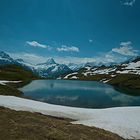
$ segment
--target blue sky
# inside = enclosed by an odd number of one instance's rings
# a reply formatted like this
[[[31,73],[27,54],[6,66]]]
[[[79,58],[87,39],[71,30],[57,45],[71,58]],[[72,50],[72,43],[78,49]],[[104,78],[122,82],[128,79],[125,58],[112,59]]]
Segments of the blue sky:
[[[135,56],[139,54],[140,46],[140,0],[19,0],[0,0],[0,49],[7,52],[16,58],[20,57],[30,62],[34,63],[42,61],[46,61],[46,59],[50,57],[54,57],[58,62],[64,63],[73,62],[78,63],[88,61],[103,61],[108,62],[123,61],[131,57]]]

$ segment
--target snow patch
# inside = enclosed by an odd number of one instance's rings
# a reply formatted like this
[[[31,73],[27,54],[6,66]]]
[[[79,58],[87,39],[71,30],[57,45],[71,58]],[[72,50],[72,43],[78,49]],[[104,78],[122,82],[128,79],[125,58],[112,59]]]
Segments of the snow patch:
[[[108,80],[103,81],[103,83],[106,83],[110,81],[112,79],[108,79]]]
[[[73,72],[75,73],[71,73],[65,76],[64,79],[67,79],[71,76],[78,74],[78,72]]]
[[[78,77],[74,76],[73,76],[69,79],[78,79]]]
[[[139,67],[140,69],[140,61],[136,62],[133,62],[129,63],[129,65],[124,69],[135,69]]]
[[[23,81],[10,81],[0,80],[0,84],[2,85],[6,85],[6,83],[18,83]]]
[[[88,66],[87,66],[84,68],[88,71],[92,68]]]

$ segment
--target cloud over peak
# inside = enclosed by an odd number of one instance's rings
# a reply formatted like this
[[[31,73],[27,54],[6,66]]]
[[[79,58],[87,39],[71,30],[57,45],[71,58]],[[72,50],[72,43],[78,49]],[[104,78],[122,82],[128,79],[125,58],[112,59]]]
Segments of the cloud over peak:
[[[79,52],[79,48],[74,46],[70,46],[62,45],[62,46],[57,48],[57,51],[62,52]]]
[[[135,4],[136,0],[125,0],[121,1],[122,5],[127,6],[131,6],[131,7]]]
[[[49,48],[49,46],[44,44],[41,44],[36,41],[26,41],[26,44],[30,45],[29,46],[41,48]]]
[[[132,42],[130,41],[126,41],[128,42],[122,42],[120,43],[120,47],[116,48],[113,48],[112,51],[113,52],[126,56],[136,56],[138,52],[138,50],[134,50],[132,46]]]
[[[58,51],[59,52],[79,52],[79,48],[75,46],[73,46],[61,45],[61,47],[57,47],[55,48],[54,46],[54,50]],[[52,46],[47,45],[39,43],[40,42],[34,41],[26,41],[26,44],[32,47],[39,48],[45,48],[46,50],[46,48],[50,50],[52,50]]]

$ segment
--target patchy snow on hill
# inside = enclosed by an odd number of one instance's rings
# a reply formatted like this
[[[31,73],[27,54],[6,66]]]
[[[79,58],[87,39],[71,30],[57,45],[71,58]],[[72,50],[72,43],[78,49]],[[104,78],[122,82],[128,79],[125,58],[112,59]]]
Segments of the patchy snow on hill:
[[[64,79],[66,79],[70,77],[71,76],[78,74],[78,72],[74,72],[72,73],[71,73],[65,76]]]
[[[125,69],[139,69],[140,71],[140,61],[136,62],[133,62],[129,63]]]
[[[92,68],[88,69],[86,69],[88,70],[82,73],[84,76],[92,75],[101,74],[108,74],[115,71],[117,68],[108,68],[102,69],[94,68],[90,69]]]
[[[117,69],[115,68],[105,68],[107,69],[97,70],[92,73],[97,74],[110,74],[108,73],[113,72]]]
[[[75,73],[72,73],[65,76],[64,79],[71,79],[72,76],[76,76],[78,80],[79,79],[81,78],[79,77],[85,77],[85,79],[91,77],[89,76],[104,75],[108,75],[109,78],[104,81],[105,80],[103,79],[107,77],[104,77],[100,81],[104,82],[106,82],[106,83],[110,81],[109,79],[110,79],[110,78],[114,79],[113,78],[120,74],[131,74],[140,75],[140,60],[139,58],[137,59],[132,60],[134,61],[124,62],[126,63],[110,66],[102,66],[98,67],[86,66],[82,69],[81,69]]]

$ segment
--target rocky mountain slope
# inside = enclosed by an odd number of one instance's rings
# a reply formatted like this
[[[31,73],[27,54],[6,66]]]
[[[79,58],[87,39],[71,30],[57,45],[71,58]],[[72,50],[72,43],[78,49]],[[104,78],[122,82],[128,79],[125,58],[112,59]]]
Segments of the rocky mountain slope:
[[[115,85],[124,86],[132,88],[140,88],[140,57],[138,57],[134,59],[134,60],[123,63],[118,65],[110,66],[103,66],[97,67],[87,66],[75,72],[69,74],[59,78],[64,79],[71,79],[88,80],[94,80]]]
[[[7,54],[5,52],[1,51],[0,52],[0,65],[14,64],[18,63],[17,62]]]
[[[63,64],[59,64],[55,62],[53,58],[49,59],[44,63],[42,63],[35,65],[25,62],[23,59],[14,59],[9,56],[9,55],[4,52],[0,52],[0,66],[15,64],[16,65],[21,66],[29,70],[31,70],[36,74],[37,74],[42,77],[47,78],[56,78],[62,75],[72,72],[72,71],[67,65]]]
[[[86,80],[94,80],[119,86],[133,88],[140,88],[140,57],[137,57],[123,63],[114,65],[112,64],[108,66],[103,65],[101,66],[95,66],[92,64],[87,62],[84,66],[84,64],[79,65],[70,63],[68,66],[64,64],[59,64],[55,62],[53,58],[49,59],[44,63],[41,63],[36,65],[30,64],[21,59],[16,59],[16,60],[12,58],[7,54],[4,52],[0,52],[0,66],[9,65],[9,64],[21,66],[29,70],[32,70],[32,72],[44,78],[51,78],[56,79],[54,78],[63,79],[67,79]]]
[[[49,59],[44,63],[41,63],[34,66],[35,71],[42,77],[53,78],[57,78],[58,76],[72,72],[72,71],[69,67],[64,64],[59,64],[55,62],[53,58]]]

